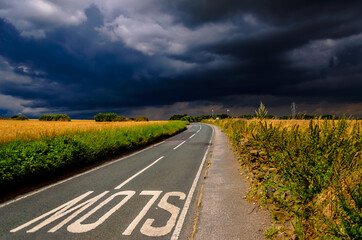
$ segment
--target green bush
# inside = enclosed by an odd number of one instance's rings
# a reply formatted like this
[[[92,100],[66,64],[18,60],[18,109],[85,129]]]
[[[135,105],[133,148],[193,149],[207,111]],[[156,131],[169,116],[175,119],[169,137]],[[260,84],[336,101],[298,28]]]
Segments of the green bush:
[[[29,120],[26,116],[22,115],[18,116],[19,115],[15,115],[11,117],[11,120]]]
[[[70,117],[69,117],[65,114],[45,114],[39,117],[40,122],[41,121],[71,121]]]
[[[115,120],[113,119],[117,118],[117,114],[113,113],[98,113],[98,114],[94,116],[96,122],[101,122],[110,121],[108,122]]]
[[[98,114],[94,116],[95,121],[98,122],[103,122],[120,121],[127,121],[127,118],[123,116],[119,115],[118,115],[115,113],[98,113]]]
[[[129,120],[125,117],[121,115],[119,115],[114,119],[112,120],[115,121],[126,121]]]
[[[149,121],[148,117],[144,116],[140,116],[134,119],[136,120],[133,121]]]
[[[184,117],[189,115],[186,114],[182,114],[184,115],[174,115],[169,118],[169,120],[180,120]]]

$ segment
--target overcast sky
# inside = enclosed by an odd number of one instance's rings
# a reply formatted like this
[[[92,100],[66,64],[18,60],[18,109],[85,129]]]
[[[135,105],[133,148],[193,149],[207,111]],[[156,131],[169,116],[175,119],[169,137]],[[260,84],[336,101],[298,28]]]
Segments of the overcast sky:
[[[291,102],[296,102],[298,112],[309,114],[342,114],[362,116],[362,1],[307,1],[257,0],[251,1],[229,0],[44,0],[0,0],[0,115],[5,116],[20,114],[35,118],[45,113],[65,113],[74,118],[92,118],[97,112],[113,112],[130,117],[147,114],[151,119],[168,119],[171,115],[187,113],[192,115],[211,114],[212,108],[217,115],[229,109],[231,115],[254,113],[261,100],[272,115],[291,115]]]

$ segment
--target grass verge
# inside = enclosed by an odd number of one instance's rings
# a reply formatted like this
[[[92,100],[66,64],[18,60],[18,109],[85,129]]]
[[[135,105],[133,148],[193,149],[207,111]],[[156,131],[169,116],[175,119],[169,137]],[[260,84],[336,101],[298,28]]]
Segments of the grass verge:
[[[39,140],[32,140],[28,141],[20,140],[13,141],[0,145],[0,196],[16,189],[32,184],[49,179],[66,172],[123,154],[151,143],[161,138],[170,136],[186,128],[187,123],[179,121],[171,121],[169,122],[150,125],[129,127],[112,129],[96,130],[84,132],[70,133],[52,137],[45,137]]]
[[[243,167],[251,184],[251,189],[247,197],[249,201],[253,201],[269,209],[276,224],[264,234],[268,239],[362,239],[362,165],[361,152],[362,140],[360,130],[361,122],[343,119],[338,121],[334,120],[314,121],[289,124],[272,120],[232,120],[209,121],[221,127],[233,143],[240,156],[240,163]]]

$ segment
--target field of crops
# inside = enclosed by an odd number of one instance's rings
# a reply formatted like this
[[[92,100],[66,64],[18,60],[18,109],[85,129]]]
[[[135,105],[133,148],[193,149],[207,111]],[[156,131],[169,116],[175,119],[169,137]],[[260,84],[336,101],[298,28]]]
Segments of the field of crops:
[[[248,200],[265,207],[269,209],[275,221],[275,225],[268,229],[265,233],[266,237],[272,239],[362,239],[362,152],[361,121],[344,120],[316,120],[312,121],[304,120],[245,120],[227,119],[229,120],[209,121],[209,123],[218,125],[224,130],[234,145],[240,157],[240,163],[251,184],[251,189],[247,197]]]
[[[141,126],[158,124],[165,123],[161,121],[139,122],[130,121],[124,122],[96,122],[93,120],[73,120],[70,122],[51,122],[35,120],[26,121],[0,120],[0,144],[14,140],[19,139],[25,140],[36,139],[40,139],[44,137],[51,137],[68,133],[73,132],[83,132],[91,130],[99,130],[120,128],[137,126]]]
[[[132,122],[98,123],[92,121],[74,120],[70,122],[41,122],[36,120],[30,121],[12,121],[0,120],[0,137],[2,141],[0,145],[0,196],[14,189],[46,180],[70,171],[129,152],[153,142],[164,137],[170,136],[186,128],[187,122],[178,121],[142,122]]]

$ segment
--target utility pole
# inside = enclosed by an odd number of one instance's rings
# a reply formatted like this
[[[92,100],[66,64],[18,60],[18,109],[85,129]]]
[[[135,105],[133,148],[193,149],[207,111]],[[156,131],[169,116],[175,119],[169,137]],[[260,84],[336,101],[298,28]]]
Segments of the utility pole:
[[[214,112],[213,108],[212,111],[212,117],[213,119]]]
[[[292,118],[295,119],[297,108],[296,103],[294,102],[292,102],[291,107],[292,114]]]
[[[229,111],[231,110],[227,109],[227,115],[229,119]]]

